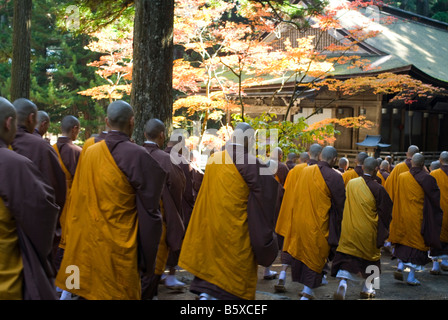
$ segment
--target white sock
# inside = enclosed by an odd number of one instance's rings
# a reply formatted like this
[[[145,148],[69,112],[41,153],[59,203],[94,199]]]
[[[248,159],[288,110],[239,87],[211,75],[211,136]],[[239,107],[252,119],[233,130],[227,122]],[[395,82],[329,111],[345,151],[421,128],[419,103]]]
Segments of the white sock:
[[[199,297],[199,300],[217,300],[217,299],[210,295],[206,293],[201,293]]]
[[[72,298],[72,294],[70,292],[63,290],[61,295],[60,300],[71,300]]]
[[[400,259],[398,262],[397,271],[403,271],[404,267],[404,265],[402,261]]]
[[[185,285],[184,283],[176,279],[175,275],[167,275],[165,281],[165,285],[169,286],[184,285]]]
[[[444,259],[441,261],[441,265],[444,266],[448,266],[448,260],[446,259]]]
[[[302,291],[302,293],[305,293],[309,295],[314,296],[314,293],[312,289],[306,286],[305,285]],[[301,299],[302,300],[310,300],[306,297],[302,296]]]
[[[437,271],[441,270],[440,269],[440,266],[438,261],[437,260],[433,260],[433,265],[432,270]]]
[[[365,292],[370,292],[368,293],[374,292],[373,285],[371,282],[366,285],[366,281],[364,281],[363,287],[362,291]]]
[[[285,280],[286,278],[286,271],[281,271],[279,277],[279,279],[281,279]]]
[[[408,275],[407,281],[409,282],[413,282],[416,281],[415,276],[415,269],[411,267],[410,270],[409,274]]]

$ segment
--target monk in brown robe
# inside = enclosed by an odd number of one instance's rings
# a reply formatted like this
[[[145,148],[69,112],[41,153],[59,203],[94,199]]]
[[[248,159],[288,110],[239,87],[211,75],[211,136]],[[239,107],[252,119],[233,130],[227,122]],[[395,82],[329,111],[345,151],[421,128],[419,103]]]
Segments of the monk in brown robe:
[[[448,271],[448,151],[443,151],[440,155],[439,160],[440,168],[434,170],[430,173],[436,180],[440,190],[440,205],[443,212],[443,216],[442,227],[440,236],[441,248],[439,249],[435,248],[431,248],[430,253],[431,258],[432,256],[433,265],[431,270],[431,274],[437,275],[441,274],[441,270]]]
[[[162,190],[164,186],[166,173],[144,148],[130,141],[134,126],[134,111],[128,103],[117,99],[108,106],[106,121],[110,130],[105,139],[89,147],[79,164],[71,193],[71,203],[66,221],[70,231],[67,235],[66,246],[60,270],[56,279],[56,285],[62,289],[89,300],[141,300],[141,284],[140,271],[149,277],[154,273],[155,263],[162,230],[162,220],[159,208]],[[74,265],[78,267],[78,282],[70,283],[69,275],[65,271],[67,267]]]
[[[296,186],[303,168],[308,166],[317,164],[323,147],[318,144],[312,144],[310,147],[308,152],[301,153],[299,159],[299,164],[289,171],[284,187],[284,193],[276,224],[276,232],[278,235],[278,240],[281,251],[281,256],[282,268],[280,272],[278,282],[274,287],[275,291],[280,292],[285,292],[286,277],[286,273],[292,262],[290,254],[283,249],[284,236],[286,233],[290,225],[292,217],[292,213],[296,205],[297,198],[296,196],[299,191]]]
[[[346,188],[346,201],[344,207],[339,244],[331,268],[331,275],[341,280],[334,296],[336,300],[344,300],[347,288],[347,282],[351,280],[356,281],[363,281],[364,285],[360,294],[361,298],[375,298],[375,291],[371,284],[364,281],[369,275],[369,266],[375,266],[381,271],[381,248],[389,234],[389,227],[392,216],[392,201],[382,185],[378,184],[374,178],[378,169],[376,160],[372,157],[364,159],[362,177],[355,178],[349,181]]]
[[[287,165],[281,161],[283,156],[283,152],[281,148],[277,147],[273,150],[271,157],[269,158],[275,161],[276,161],[277,167],[277,169],[275,173],[275,176],[277,180],[283,186],[284,186],[286,179],[287,176],[289,172],[289,169]]]
[[[21,98],[16,100],[13,104],[17,112],[17,123],[18,127],[16,135],[11,145],[14,151],[30,159],[36,165],[43,175],[47,183],[53,188],[55,194],[56,204],[61,208],[61,213],[65,204],[66,196],[66,178],[59,161],[57,154],[50,144],[43,139],[32,134],[36,124],[36,118],[38,110],[36,105],[29,100]],[[58,225],[55,232],[54,255],[55,256],[60,241],[61,233],[61,228],[58,220]]]
[[[188,154],[188,152],[185,147],[183,140],[179,141],[177,135],[172,135],[170,138],[164,151],[168,153],[173,157],[177,157],[176,164],[178,164],[183,171],[186,179],[184,192],[182,196],[182,205],[183,219],[185,230],[187,229],[191,215],[202,181],[204,174],[196,169],[197,168],[191,164],[191,160],[186,158],[183,153]]]
[[[441,249],[440,241],[443,213],[440,207],[440,191],[436,179],[423,169],[425,160],[423,154],[417,153],[412,156],[411,163],[412,166],[410,170],[401,174],[398,178],[393,207],[392,220],[390,227],[390,242],[395,245],[394,254],[398,260],[398,266],[394,275],[397,280],[403,280],[403,270],[405,266],[409,267],[410,271],[407,278],[407,284],[412,285],[419,285],[420,283],[415,277],[415,270],[423,270],[425,265],[430,262],[428,255],[430,248]],[[399,167],[397,166],[394,171]]]
[[[166,287],[176,290],[181,290],[185,287],[185,283],[178,281],[175,276],[175,268],[178,262],[178,258],[185,232],[182,213],[182,197],[185,187],[185,176],[181,168],[171,160],[170,154],[161,149],[165,142],[165,135],[166,129],[164,123],[158,119],[151,119],[146,123],[144,132],[146,139],[143,146],[165,171],[167,175],[166,182],[162,192],[161,205],[161,211],[163,219],[163,230],[158,252],[155,272],[154,276],[150,279],[143,277],[142,290],[142,299],[153,299],[157,294],[157,286],[166,267],[170,270],[169,275],[164,279]],[[168,260],[170,254],[172,255],[172,259]]]
[[[331,261],[339,240],[342,215],[345,199],[345,189],[343,180],[340,174],[333,169],[338,154],[334,147],[327,146],[322,149],[319,162],[315,165],[304,167],[296,187],[301,191],[296,196],[296,205],[294,209],[289,227],[284,226],[284,245],[283,250],[287,251],[292,257],[291,273],[293,281],[303,284],[304,288],[301,294],[301,300],[314,299],[314,289],[320,286],[323,280],[323,271],[327,261]]]
[[[7,100],[0,97],[0,238],[0,300],[9,300],[23,299],[30,300],[53,300],[57,299],[54,283],[55,272],[52,259],[53,240],[60,207],[55,202],[54,191],[44,178],[39,170],[31,160],[14,152],[8,148],[15,136],[17,128],[15,107]]]
[[[361,177],[363,176],[363,172],[362,167],[364,161],[368,156],[366,152],[359,152],[356,158],[356,166],[352,169],[350,169],[345,172],[342,175],[344,182],[345,187],[349,181],[354,178]]]
[[[80,154],[82,150],[81,148],[73,143],[77,139],[80,129],[80,122],[76,117],[69,115],[63,118],[61,122],[61,128],[62,136],[58,137],[57,142],[53,146],[58,156],[62,168],[66,176],[67,190],[66,201],[59,220],[61,228],[61,237],[58,249],[56,253],[56,261],[55,261],[57,270],[58,270],[63,256],[65,245],[66,224],[65,222],[71,188],[75,174]],[[64,291],[61,295],[61,300],[71,300],[71,293]]]
[[[384,186],[388,177],[389,177],[390,173],[390,165],[388,161],[387,160],[383,160],[380,165],[379,169],[380,177],[382,180],[382,185]]]
[[[237,299],[254,300],[257,283],[257,265],[266,267],[271,265],[278,253],[278,247],[274,231],[274,218],[278,187],[278,183],[270,172],[267,166],[249,152],[254,142],[254,130],[246,123],[239,123],[236,127],[231,141],[226,144],[225,150],[216,152],[210,157],[206,166],[204,177],[186,233],[179,259],[179,266],[196,276],[190,286],[190,291],[197,294],[201,300],[214,299],[232,300]]]
[[[47,112],[43,111],[44,110],[39,110],[37,116],[37,121],[34,131],[33,129],[33,134],[37,135],[37,136],[42,138],[47,132],[49,128],[50,122],[50,118]]]

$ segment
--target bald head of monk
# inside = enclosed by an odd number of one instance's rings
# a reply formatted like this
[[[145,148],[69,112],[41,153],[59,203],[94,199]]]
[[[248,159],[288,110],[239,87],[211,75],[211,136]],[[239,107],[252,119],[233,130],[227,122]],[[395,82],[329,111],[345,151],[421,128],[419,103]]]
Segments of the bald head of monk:
[[[378,160],[372,157],[368,157],[366,158],[365,158],[362,165],[364,173],[368,174],[372,176],[375,176],[378,169]]]
[[[385,171],[389,170],[390,163],[386,160],[383,160],[380,165],[380,169],[387,170]]]
[[[67,115],[62,119],[61,124],[61,128],[62,134],[74,141],[76,140],[80,130],[80,121],[75,117],[71,115]]]
[[[357,164],[362,166],[364,162],[365,159],[368,158],[368,154],[365,152],[361,152],[357,154],[356,160]]]
[[[236,126],[234,131],[232,135],[232,142],[238,144],[244,145],[245,148],[250,148],[254,145],[255,141],[255,132],[253,128],[249,124],[244,122],[239,122]]]
[[[108,106],[107,111],[107,116],[106,121],[107,125],[111,130],[115,130],[120,131],[126,134],[130,137],[132,134],[134,127],[134,111],[130,104],[122,100],[118,100],[113,102]]]
[[[17,119],[16,110],[13,105],[6,99],[0,96],[0,137],[7,145],[11,144],[14,139],[16,133],[17,127]]]
[[[150,141],[155,142],[160,148],[163,147],[165,140],[165,133],[166,129],[165,125],[161,120],[157,119],[149,119],[145,125],[144,132],[145,138]]]
[[[43,111],[44,110],[39,110],[37,116],[37,121],[35,129],[37,129],[37,130],[41,136],[46,135],[44,134],[48,131],[50,123],[50,117],[47,112]]]
[[[414,145],[412,145],[408,147],[408,150],[406,154],[408,159],[410,159],[417,153],[419,153],[419,149],[418,146]]]
[[[317,144],[312,144],[309,149],[308,154],[309,152],[310,159],[317,160],[319,160],[319,157],[323,149],[321,145],[316,143]]]
[[[349,164],[349,160],[345,157],[343,157],[339,159],[339,163],[338,164],[339,168],[342,168],[343,170],[347,170]]]
[[[336,149],[334,147],[330,146],[327,146],[323,148],[321,153],[320,154],[320,160],[326,162],[332,167],[336,162],[338,154]]]
[[[308,152],[302,152],[299,157],[299,163],[308,163],[309,159],[310,161],[310,157],[308,153]]]
[[[270,156],[271,159],[279,162],[280,161],[282,160],[283,156],[283,152],[281,148],[279,147],[275,147],[277,148],[274,148]]]
[[[26,128],[28,132],[32,133],[36,125],[37,121],[37,117],[38,109],[36,105],[31,101],[27,99],[23,98],[19,98],[13,102],[15,108],[17,113],[17,125],[22,126]]]
[[[418,167],[423,168],[423,167],[425,163],[425,157],[420,153],[415,153],[412,157],[411,159],[412,167]]]
[[[444,151],[440,153],[439,160],[442,166],[443,165],[448,165],[448,151]]]

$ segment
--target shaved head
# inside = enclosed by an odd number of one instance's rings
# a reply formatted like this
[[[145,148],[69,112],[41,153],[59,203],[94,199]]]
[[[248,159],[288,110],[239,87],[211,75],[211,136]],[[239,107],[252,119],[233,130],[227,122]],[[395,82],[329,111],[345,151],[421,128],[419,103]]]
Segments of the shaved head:
[[[130,136],[132,133],[133,127],[133,123],[134,111],[131,105],[126,102],[122,100],[118,100],[113,102],[108,106],[107,111],[107,122],[109,127],[113,130],[117,130],[122,131],[126,133]]]
[[[358,165],[362,165],[364,162],[364,161],[368,156],[369,155],[365,152],[359,152],[357,156],[356,161]]]
[[[417,153],[412,156],[411,161],[413,167],[423,167],[425,163],[425,158],[421,153]]]
[[[80,123],[78,119],[75,117],[71,115],[68,115],[64,117],[61,122],[61,130],[63,134],[67,134],[68,133],[75,127],[80,127]]]
[[[166,131],[166,129],[165,125],[161,120],[157,119],[150,119],[145,125],[145,131],[144,131],[147,138],[151,140],[159,137],[161,133]]]
[[[388,161],[387,160],[383,160],[380,165],[380,168],[383,169],[387,170],[388,169],[390,165]]]
[[[20,99],[15,100],[13,104],[16,110],[17,114],[17,124],[25,126],[29,132],[33,132],[36,125],[38,108],[33,102],[27,99],[23,98],[18,98]]]
[[[243,122],[239,122],[236,126],[234,131],[232,135],[232,140],[230,140],[234,143],[243,145],[247,148],[251,147],[253,145],[255,137],[255,132],[251,125],[248,125],[250,124]]]
[[[412,158],[416,153],[419,153],[419,149],[416,145],[412,145],[408,147],[407,156],[408,158]]]
[[[448,152],[446,151],[442,151],[440,155],[439,160],[442,165],[448,165]]]
[[[0,137],[4,142],[8,144],[12,143],[13,139],[14,139],[17,128],[16,119],[17,119],[16,110],[11,102],[4,98],[0,96]]]
[[[430,171],[432,171],[440,168],[441,166],[441,164],[439,160],[431,162],[430,167]]]
[[[368,157],[363,160],[363,170],[364,172],[373,176],[377,173],[374,171],[376,171],[378,167],[378,160],[372,157]]]
[[[271,159],[280,161],[282,159],[283,153],[282,149],[279,147],[275,147],[277,148],[274,148],[272,152],[270,158],[271,156]]]
[[[311,145],[309,149],[309,154],[311,159],[318,160],[319,158],[319,156],[323,150],[322,146],[316,143],[316,144]]]
[[[302,163],[307,163],[310,159],[310,157],[308,153],[306,152],[302,152],[299,157],[299,161]]]
[[[50,117],[49,117],[48,113],[42,110],[39,110],[37,114],[37,123],[39,124],[45,121],[50,121]]]
[[[327,146],[323,148],[321,153],[320,156],[321,160],[330,164],[330,166],[334,165],[335,162],[338,154],[337,155],[337,151],[334,147],[330,146]]]
[[[341,167],[345,168],[349,163],[348,159],[344,157],[343,157],[339,159],[339,167]]]

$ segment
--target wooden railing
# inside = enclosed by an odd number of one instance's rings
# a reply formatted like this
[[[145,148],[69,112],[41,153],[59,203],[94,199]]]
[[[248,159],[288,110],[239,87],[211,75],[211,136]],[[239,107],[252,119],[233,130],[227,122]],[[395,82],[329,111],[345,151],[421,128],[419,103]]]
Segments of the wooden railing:
[[[356,158],[359,152],[365,151],[364,150],[354,149],[338,149],[338,158],[345,157],[350,161],[350,167],[354,167],[356,163]],[[380,157],[384,159],[387,156],[392,156],[393,162],[394,164],[398,164],[406,159],[406,152],[396,152],[380,151]],[[440,155],[441,151],[424,151],[420,152],[425,156],[425,165],[428,166],[434,161],[438,160]],[[370,156],[374,156],[374,152],[367,152]]]

